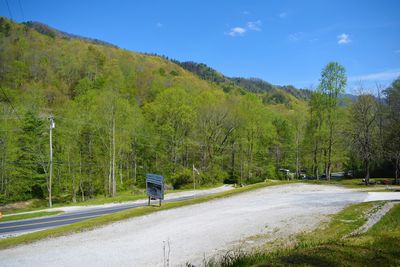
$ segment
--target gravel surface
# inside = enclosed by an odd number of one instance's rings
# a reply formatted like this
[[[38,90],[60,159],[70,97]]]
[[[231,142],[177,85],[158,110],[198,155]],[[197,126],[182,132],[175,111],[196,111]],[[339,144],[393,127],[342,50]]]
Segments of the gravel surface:
[[[352,233],[351,232],[350,236],[355,235],[361,234],[366,232],[373,226],[378,222],[379,222],[382,217],[388,212],[390,211],[392,207],[396,204],[399,204],[399,202],[386,202],[383,206],[379,207],[372,215],[371,213],[367,221],[367,222],[358,229]]]
[[[268,187],[230,197],[170,210],[162,211],[145,216],[139,217],[116,223],[91,231],[41,241],[34,243],[0,251],[0,262],[2,266],[163,266],[168,259],[171,266],[181,266],[188,262],[201,265],[204,257],[208,258],[220,254],[251,237],[265,235],[269,237],[278,238],[313,229],[330,214],[336,213],[348,204],[362,202],[366,197],[368,193],[354,191],[340,187],[302,184],[293,184]]]
[[[391,200],[400,200],[400,192],[368,192],[368,194],[366,198],[365,197],[364,202],[372,201]]]

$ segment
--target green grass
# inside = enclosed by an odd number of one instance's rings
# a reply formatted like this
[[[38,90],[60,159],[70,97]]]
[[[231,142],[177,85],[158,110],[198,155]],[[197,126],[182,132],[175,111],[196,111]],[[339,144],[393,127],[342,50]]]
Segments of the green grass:
[[[72,206],[70,205],[76,206],[97,205],[105,204],[110,203],[117,203],[129,201],[133,201],[146,198],[146,194],[145,193],[133,194],[129,191],[126,191],[122,192],[118,192],[117,196],[113,197],[113,198],[102,196],[98,196],[95,198],[80,202],[73,203],[69,203],[68,206]]]
[[[303,180],[302,182],[314,184],[323,184],[340,185],[344,186],[348,188],[369,188],[374,191],[374,188],[378,188],[382,190],[385,190],[386,185],[380,183],[385,180],[392,180],[394,179],[384,178],[370,178],[370,181],[374,181],[377,183],[373,185],[371,185],[365,186],[365,184],[361,182],[363,178],[342,178],[338,179],[331,179],[330,181],[324,180]],[[400,186],[393,185],[389,185],[390,188],[395,188],[400,189]]]
[[[51,212],[39,212],[23,214],[13,215],[8,216],[0,218],[0,222],[4,222],[18,220],[28,219],[32,218],[48,216],[55,215],[62,213],[61,211],[53,211]]]
[[[212,262],[208,266],[222,266],[226,267],[231,266],[374,266],[400,266],[400,205],[398,204],[390,211],[375,225],[366,233],[356,236],[348,237],[349,234],[360,227],[366,220],[367,214],[373,210],[374,206],[383,204],[379,202],[377,203],[363,203],[350,206],[334,216],[331,222],[325,226],[321,227],[315,231],[298,236],[296,243],[289,243],[282,247],[273,251],[263,251],[251,254],[247,253],[238,253],[223,257],[218,263]]]
[[[61,236],[77,232],[87,231],[92,229],[118,221],[149,214],[154,212],[176,208],[189,205],[197,204],[216,199],[226,197],[256,189],[262,188],[268,186],[291,183],[287,181],[282,181],[280,182],[275,182],[259,183],[237,188],[227,191],[184,201],[163,203],[161,207],[149,206],[140,207],[122,211],[79,222],[64,226],[23,235],[0,240],[0,249],[4,249],[10,247],[43,239],[50,237],[54,237]]]

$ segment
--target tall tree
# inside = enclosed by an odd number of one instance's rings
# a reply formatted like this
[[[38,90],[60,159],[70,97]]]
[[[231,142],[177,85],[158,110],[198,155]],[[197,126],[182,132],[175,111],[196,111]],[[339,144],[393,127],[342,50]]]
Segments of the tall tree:
[[[309,109],[310,115],[306,131],[305,145],[310,156],[311,166],[311,172],[313,176],[319,179],[320,173],[320,160],[321,152],[323,144],[323,135],[324,105],[322,101],[323,96],[319,91],[312,93],[311,99],[309,103]]]
[[[396,183],[399,184],[400,182],[399,178],[400,172],[400,77],[391,84],[391,86],[384,91],[388,107],[387,120],[385,127],[385,131],[386,133],[384,150],[386,151],[387,158],[394,162],[395,176]]]
[[[335,137],[334,133],[337,120],[336,112],[338,108],[338,99],[339,95],[343,93],[347,82],[347,78],[345,72],[345,68],[337,62],[331,62],[322,70],[320,82],[318,90],[324,96],[323,100],[324,106],[326,112],[327,138],[327,162],[325,172],[327,179],[329,180],[331,175],[332,159],[332,153],[334,148],[335,142]]]
[[[368,185],[369,184],[371,160],[372,160],[376,151],[376,146],[378,130],[377,126],[378,104],[374,96],[367,94],[363,94],[358,96],[357,100],[352,104],[351,109],[351,118],[350,122],[351,128],[353,148],[355,149],[356,153],[361,159],[364,165],[365,173],[365,184]]]
[[[301,166],[302,165],[301,158],[301,153],[302,153],[301,149],[301,145],[304,139],[305,131],[306,117],[304,116],[298,116],[298,114],[292,113],[290,117],[294,130],[294,150],[295,156],[296,174],[296,178],[298,179],[300,178]]]
[[[15,174],[13,180],[13,186],[15,191],[23,198],[30,197],[43,198],[45,195],[44,191],[45,191],[48,168],[47,154],[46,143],[44,122],[33,112],[27,112],[22,121],[22,129],[17,142],[18,150],[15,164],[16,164]]]

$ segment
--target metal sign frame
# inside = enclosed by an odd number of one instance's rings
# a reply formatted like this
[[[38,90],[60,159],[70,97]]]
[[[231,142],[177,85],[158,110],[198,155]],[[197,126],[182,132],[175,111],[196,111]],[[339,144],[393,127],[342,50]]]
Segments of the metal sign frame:
[[[146,192],[148,196],[148,205],[150,205],[150,200],[153,199],[159,199],[159,204],[161,207],[161,202],[164,198],[164,177],[160,175],[148,173],[147,175],[146,173]]]

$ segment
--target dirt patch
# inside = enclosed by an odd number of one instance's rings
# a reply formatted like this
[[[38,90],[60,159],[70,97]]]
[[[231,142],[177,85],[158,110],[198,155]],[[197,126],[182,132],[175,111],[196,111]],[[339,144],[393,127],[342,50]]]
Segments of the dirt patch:
[[[21,209],[28,208],[32,207],[37,200],[28,200],[26,201],[22,201],[8,204],[4,205],[0,205],[0,212],[6,212],[10,210],[17,209]]]

